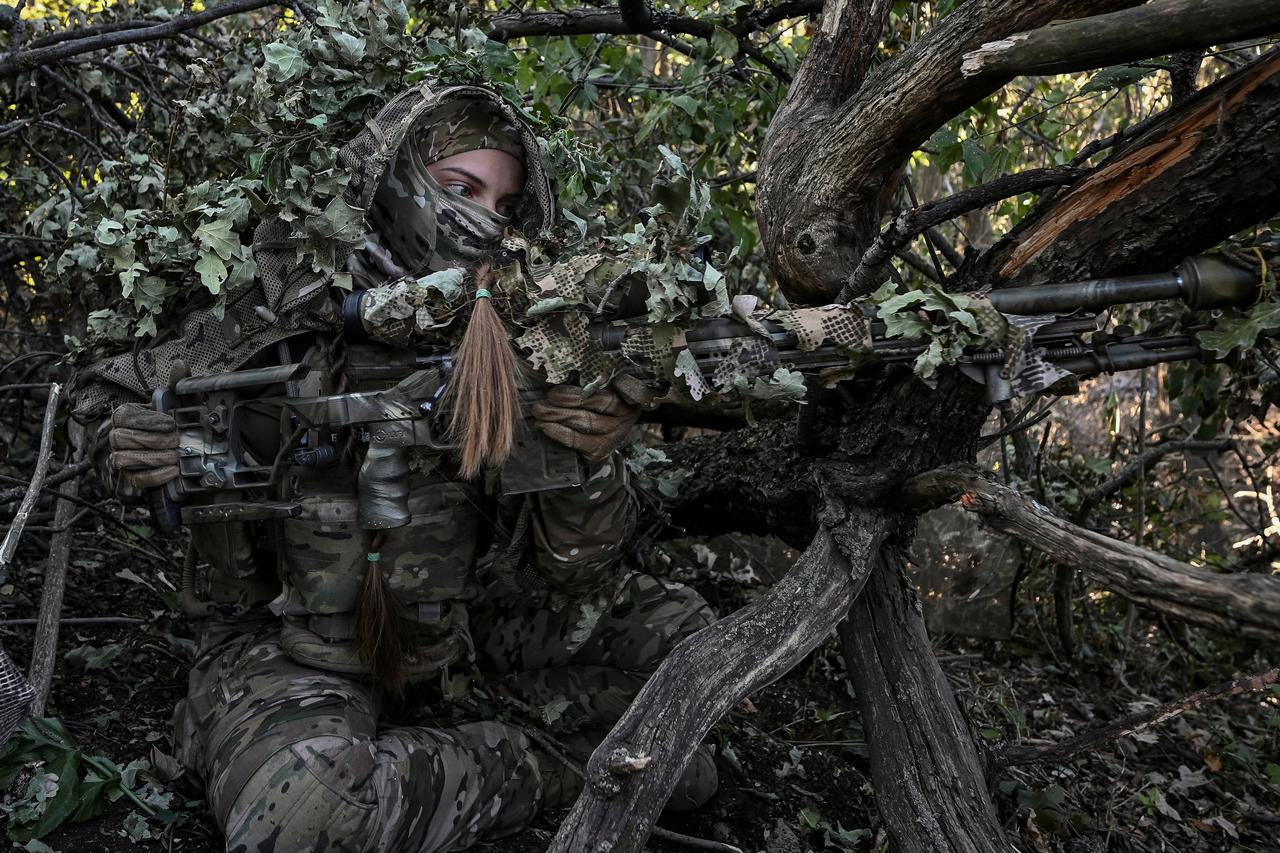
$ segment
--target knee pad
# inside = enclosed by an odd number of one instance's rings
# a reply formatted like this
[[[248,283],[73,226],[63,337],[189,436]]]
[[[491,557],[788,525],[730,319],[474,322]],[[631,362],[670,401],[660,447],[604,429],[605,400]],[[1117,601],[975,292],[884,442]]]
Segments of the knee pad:
[[[235,758],[224,773],[228,784],[249,765],[256,765],[236,792],[231,784],[222,785],[223,802],[210,801],[226,832],[228,852],[266,850],[293,851],[362,851],[370,848],[371,836],[381,829],[374,744],[324,733],[286,744],[255,743]]]

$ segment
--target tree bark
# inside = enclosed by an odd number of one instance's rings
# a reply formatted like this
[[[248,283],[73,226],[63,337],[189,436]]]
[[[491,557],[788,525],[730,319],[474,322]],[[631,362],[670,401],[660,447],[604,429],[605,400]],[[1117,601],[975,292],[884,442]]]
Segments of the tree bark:
[[[586,787],[562,824],[549,853],[580,853],[585,850],[624,853],[641,850],[655,820],[698,743],[714,723],[745,696],[785,674],[826,637],[848,609],[872,568],[887,523],[882,513],[845,507],[836,499],[827,503],[814,540],[787,574],[762,599],[686,639],[664,660],[625,714],[593,754],[586,769]],[[621,772],[626,762],[648,758],[640,771]]]
[[[1271,0],[1155,0],[1146,5],[1076,20],[1052,22],[1047,26],[988,43],[965,55],[961,71],[967,76],[984,73],[1015,75],[1044,75],[1068,73],[1127,63],[1166,54],[1270,35],[1280,30],[1280,5]]]
[[[1205,250],[1252,223],[1265,220],[1280,211],[1280,57],[1280,51],[1274,51],[1203,90],[1153,124],[1074,187],[1031,215],[965,273],[967,282],[1022,284],[1104,275],[1120,275],[1173,267],[1185,256]]]
[[[1000,824],[986,786],[983,762],[968,724],[935,657],[924,626],[920,605],[901,570],[902,557],[886,550],[887,561],[878,566],[839,630],[840,644],[857,696],[867,742],[875,746],[870,753],[873,785],[879,809],[897,850],[919,853],[1006,853],[1013,850]]]
[[[1005,532],[1073,567],[1126,598],[1165,615],[1226,634],[1273,642],[1280,641],[1280,576],[1256,574],[1222,574],[1198,568],[1150,550],[1086,530],[1052,514],[1047,508],[995,480],[990,474],[971,466],[950,466],[914,477],[903,490],[909,501],[946,500],[964,494],[965,506],[981,514],[994,529]]]
[[[860,78],[855,60],[873,29],[856,16],[855,3],[828,3],[814,50],[824,36],[831,44],[809,55],[770,127],[762,150],[757,193],[757,216],[765,249],[787,299],[799,303],[831,302],[876,235],[906,159],[947,119],[1004,85],[1010,76],[987,74],[966,78],[959,73],[963,55],[992,39],[1040,26],[1054,19],[1077,17],[1134,5],[1140,0],[1007,0],[962,4],[900,54]],[[816,85],[814,80],[835,80],[840,86]],[[822,69],[834,56],[835,69],[824,74]]]

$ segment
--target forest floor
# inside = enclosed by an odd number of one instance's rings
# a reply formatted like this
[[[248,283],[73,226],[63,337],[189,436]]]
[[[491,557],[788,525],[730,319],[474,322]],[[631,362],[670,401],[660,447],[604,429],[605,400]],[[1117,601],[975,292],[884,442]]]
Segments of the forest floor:
[[[1142,708],[1178,699],[1197,689],[1276,664],[1274,652],[1148,620],[1140,613],[1126,623],[1125,604],[1097,594],[1075,658],[1065,659],[1050,637],[1049,580],[1032,574],[1025,579],[1016,598],[1012,638],[1003,641],[937,637],[935,651],[978,735],[990,750],[991,782],[1001,816],[1022,851],[1280,851],[1280,690],[1211,703],[1136,735],[1105,743],[1098,750],[1060,763],[998,769],[1003,748],[1056,742]],[[707,807],[693,814],[664,818],[659,825],[676,832],[731,843],[745,851],[884,850],[888,842],[875,807],[867,745],[837,647],[829,641],[783,679],[745,700],[711,732],[721,779],[720,791]],[[169,716],[184,691],[193,648],[189,626],[175,604],[181,564],[176,540],[128,540],[125,528],[142,526],[141,515],[117,528],[91,525],[75,534],[64,617],[130,617],[141,621],[124,625],[64,625],[49,715],[59,718],[84,753],[104,754],[121,766],[172,749]],[[121,797],[92,820],[65,825],[28,849],[66,851],[215,851],[223,848],[196,790],[172,782],[166,791],[142,787],[140,793],[168,822],[142,818],[135,803]],[[785,548],[721,541],[669,550],[675,578],[695,586],[722,614],[757,597],[786,560]],[[21,666],[29,659],[32,628],[3,621],[35,616],[48,534],[33,529],[24,540],[23,559],[0,586],[0,643]],[[492,851],[542,851],[554,833],[558,814],[548,813],[520,835],[480,848]],[[4,797],[8,809],[31,801],[21,779]],[[682,844],[654,838],[650,850],[690,850]]]

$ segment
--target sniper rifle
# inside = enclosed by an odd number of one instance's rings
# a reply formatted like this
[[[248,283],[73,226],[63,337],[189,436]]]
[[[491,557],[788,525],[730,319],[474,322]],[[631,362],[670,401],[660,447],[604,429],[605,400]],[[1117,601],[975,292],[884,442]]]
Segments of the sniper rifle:
[[[347,435],[368,446],[358,477],[358,526],[363,529],[390,529],[408,523],[409,452],[413,448],[444,454],[454,449],[442,428],[441,407],[452,369],[452,353],[422,354],[376,348],[364,359],[359,345],[350,346],[346,374],[354,386],[382,388],[322,396],[301,396],[296,389],[312,368],[300,363],[183,378],[154,393],[155,408],[173,414],[179,431],[179,476],[161,489],[154,510],[161,527],[298,516],[301,506],[291,499],[267,499],[279,489],[286,463],[321,468],[336,463]],[[1179,334],[1137,335],[1128,330],[1099,331],[1096,312],[1118,304],[1179,299],[1194,310],[1248,305],[1258,298],[1258,276],[1210,255],[1186,259],[1175,272],[997,290],[986,297],[1004,315],[1064,314],[1036,328],[1030,341],[1043,360],[1081,378],[1206,356],[1190,328]],[[738,342],[769,337],[779,365],[806,375],[851,365],[850,353],[833,345],[802,350],[796,333],[766,319],[748,323],[716,317],[685,330],[683,343],[704,375],[712,375]],[[582,484],[578,454],[533,430],[527,414],[544,390],[522,391],[526,423],[501,474],[503,494],[521,494]],[[243,433],[247,414],[265,409],[274,411],[293,431],[269,463],[248,452]],[[1014,392],[1001,370],[1007,353],[994,349],[963,354],[958,365],[968,376],[987,385],[993,403],[1008,399]],[[927,348],[927,342],[886,338],[884,322],[870,317],[874,360],[892,363],[913,361]],[[627,324],[591,324],[588,334],[600,349],[628,365],[622,350]],[[633,364],[636,373],[653,376],[653,365]]]

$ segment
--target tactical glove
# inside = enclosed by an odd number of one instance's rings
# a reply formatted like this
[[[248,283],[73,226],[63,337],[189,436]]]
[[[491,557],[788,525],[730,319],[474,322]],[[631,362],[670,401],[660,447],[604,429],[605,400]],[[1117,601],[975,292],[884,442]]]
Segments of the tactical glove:
[[[551,388],[544,400],[533,405],[532,412],[538,427],[546,436],[581,453],[588,462],[596,462],[603,459],[624,443],[631,429],[639,418],[640,408],[628,402],[612,389],[602,389],[587,396],[579,386],[558,385]]]
[[[124,496],[139,495],[143,490],[163,485],[178,476],[178,436],[175,422],[172,416],[138,403],[127,403],[116,408],[112,414],[109,436],[110,454],[108,458],[109,467],[117,476],[116,491]]]

